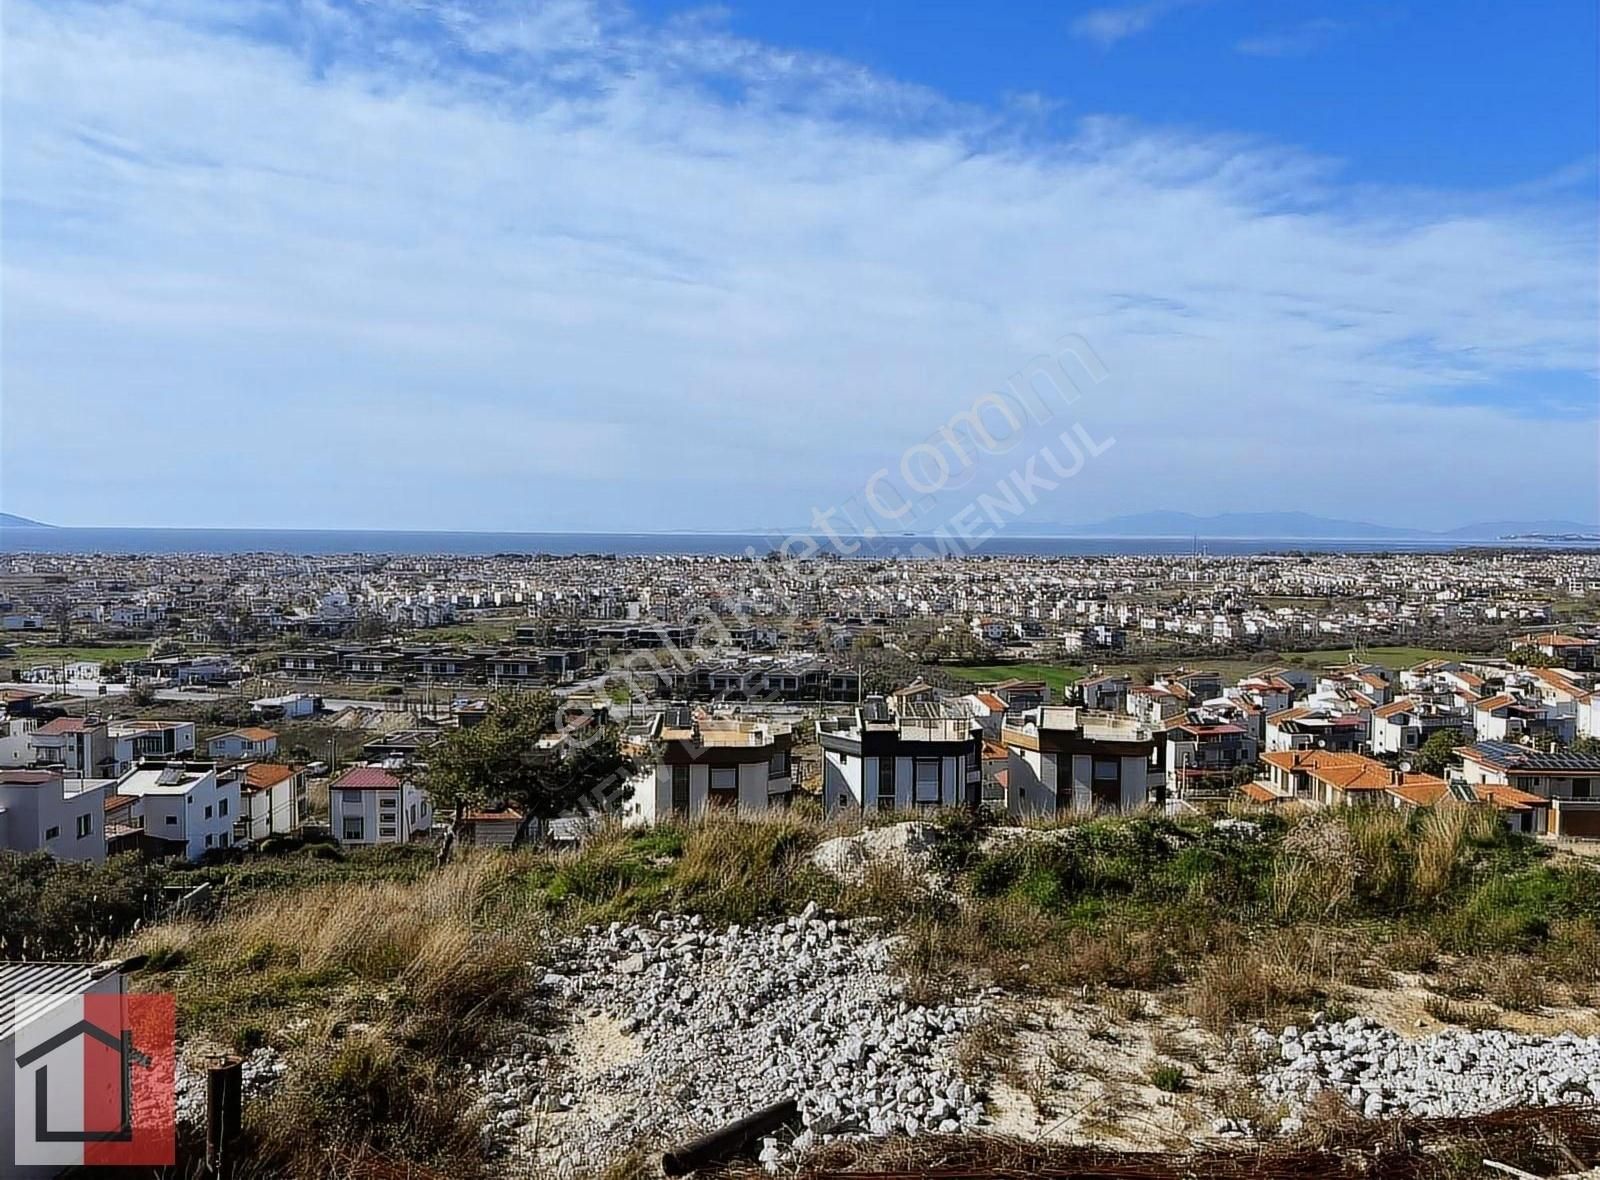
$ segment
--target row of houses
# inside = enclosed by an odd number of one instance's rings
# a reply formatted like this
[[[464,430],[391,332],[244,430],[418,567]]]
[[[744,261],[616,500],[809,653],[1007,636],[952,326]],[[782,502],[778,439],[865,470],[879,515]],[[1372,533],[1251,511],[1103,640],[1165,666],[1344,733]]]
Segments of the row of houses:
[[[28,716],[7,718],[5,736],[0,738],[0,766],[56,768],[64,774],[80,777],[117,777],[143,761],[192,757],[197,751],[195,722],[139,719],[108,721],[92,715],[58,717],[43,721]],[[272,730],[253,725],[216,735],[206,741],[206,755],[214,761],[270,758],[277,752],[278,734]]]
[[[62,859],[100,862],[114,853],[131,852],[196,861],[211,852],[302,830],[310,818],[305,770],[280,763],[255,762],[219,767],[216,763],[185,760],[146,760],[116,778],[73,778],[56,769],[0,769],[0,849],[22,853],[43,851]]]
[[[489,684],[557,684],[569,680],[588,665],[588,652],[580,648],[538,650],[434,646],[382,647],[363,646],[306,648],[287,651],[276,657],[277,670],[285,676],[319,680],[382,681],[413,680]]]

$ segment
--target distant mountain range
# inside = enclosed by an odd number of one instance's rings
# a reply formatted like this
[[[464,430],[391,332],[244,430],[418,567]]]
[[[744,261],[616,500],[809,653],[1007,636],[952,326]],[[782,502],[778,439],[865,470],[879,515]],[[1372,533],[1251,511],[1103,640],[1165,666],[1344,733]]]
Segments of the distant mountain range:
[[[55,527],[26,518],[7,513],[0,512],[0,527],[26,528],[46,528]]]
[[[1367,522],[1328,518],[1301,512],[1228,513],[1206,516],[1174,511],[1157,511],[1114,517],[1083,525],[1042,525],[1034,527],[1062,536],[1158,538],[1181,537],[1296,540],[1415,538],[1470,540],[1488,540],[1539,534],[1600,534],[1600,525],[1560,520],[1503,521],[1473,523],[1449,530],[1428,530],[1380,525]]]

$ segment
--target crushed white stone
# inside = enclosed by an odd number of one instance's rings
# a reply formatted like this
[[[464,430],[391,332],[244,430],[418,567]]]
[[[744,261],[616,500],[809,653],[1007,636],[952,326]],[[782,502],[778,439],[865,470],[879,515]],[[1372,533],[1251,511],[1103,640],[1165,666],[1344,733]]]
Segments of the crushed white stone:
[[[1340,1022],[1316,1022],[1309,1028],[1289,1027],[1276,1036],[1264,1029],[1254,1031],[1255,1046],[1273,1059],[1259,1077],[1264,1096],[1298,1108],[1324,1090],[1338,1094],[1369,1119],[1390,1116],[1466,1117],[1518,1105],[1546,1106],[1600,1102],[1600,1037],[1581,1037],[1569,1032],[1554,1036],[1531,1036],[1503,1031],[1449,1030],[1412,1041],[1372,1020],[1359,1017]]]
[[[893,943],[868,924],[825,918],[811,905],[803,914],[772,925],[710,929],[697,917],[658,916],[647,926],[612,924],[573,941],[543,982],[575,1016],[569,1030],[493,1061],[479,1078],[489,1132],[511,1150],[560,1173],[594,1169],[636,1144],[656,1149],[701,1134],[788,1097],[797,1099],[804,1129],[793,1142],[783,1136],[763,1145],[763,1162],[774,1168],[793,1153],[842,1135],[875,1136],[957,1131],[977,1125],[983,1116],[981,1096],[954,1068],[953,1053],[961,1034],[979,1015],[978,1005],[924,1007],[908,1003],[891,960]]]

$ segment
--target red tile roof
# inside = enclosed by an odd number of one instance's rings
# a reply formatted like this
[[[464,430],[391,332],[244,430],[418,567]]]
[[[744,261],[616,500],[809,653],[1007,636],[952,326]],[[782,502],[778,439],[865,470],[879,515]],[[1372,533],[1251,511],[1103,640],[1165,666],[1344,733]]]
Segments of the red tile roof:
[[[364,766],[356,766],[348,769],[336,780],[329,785],[329,789],[350,790],[396,790],[402,786],[402,781],[392,774],[378,767]]]
[[[294,767],[282,764],[264,763],[255,763],[248,766],[245,771],[245,782],[248,789],[259,790],[268,788],[293,777],[297,772]]]
[[[36,734],[50,736],[84,732],[97,727],[97,723],[90,723],[83,718],[71,717],[60,717],[32,731]]]

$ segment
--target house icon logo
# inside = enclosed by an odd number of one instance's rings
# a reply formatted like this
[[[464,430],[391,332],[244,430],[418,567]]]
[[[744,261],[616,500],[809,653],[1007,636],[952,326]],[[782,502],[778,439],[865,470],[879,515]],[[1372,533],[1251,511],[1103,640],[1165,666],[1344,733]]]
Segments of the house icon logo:
[[[24,1072],[35,1063],[34,1139],[40,1143],[132,1142],[134,1136],[132,1068],[136,1065],[149,1070],[153,1063],[150,1056],[134,1048],[132,1029],[122,1029],[119,1037],[87,1019],[81,1019],[15,1058],[17,1070]],[[78,1045],[82,1038],[104,1045],[115,1053],[118,1073],[118,1121],[115,1127],[107,1129],[91,1129],[53,1130],[49,1124],[50,1083],[48,1059],[56,1050]]]
[[[175,1007],[171,995],[129,995],[113,992],[68,995],[32,994],[15,998],[14,1032],[7,1050],[11,1099],[11,1152],[0,1151],[0,1165],[7,1154],[17,1166],[163,1165],[175,1162]]]

